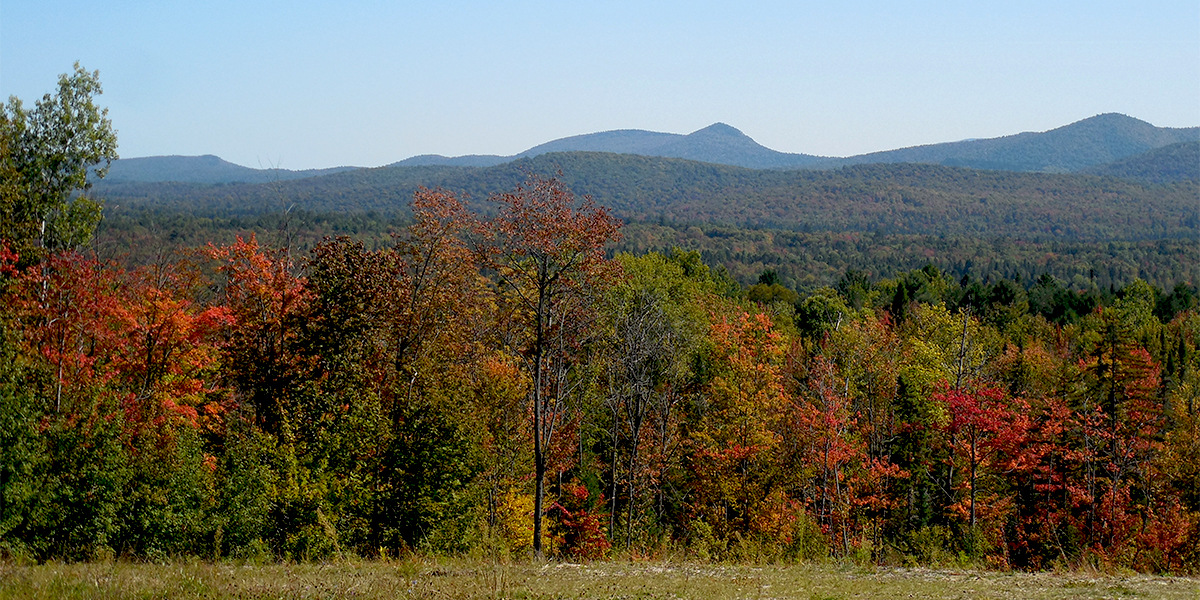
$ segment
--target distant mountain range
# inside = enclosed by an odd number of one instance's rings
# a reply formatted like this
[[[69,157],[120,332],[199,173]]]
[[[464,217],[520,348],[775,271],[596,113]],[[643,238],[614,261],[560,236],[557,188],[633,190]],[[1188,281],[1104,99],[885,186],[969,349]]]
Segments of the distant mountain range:
[[[1188,159],[1188,146],[1155,154],[1151,151],[1183,143],[1200,142],[1200,128],[1161,128],[1127,115],[1103,114],[1045,132],[919,146],[842,158],[780,152],[764,147],[735,128],[720,122],[687,135],[634,130],[617,130],[568,137],[541,144],[514,156],[474,155],[451,157],[424,154],[393,163],[388,167],[425,167],[434,166],[489,167],[550,153],[599,152],[682,159],[754,169],[831,169],[853,165],[887,163],[920,163],[1003,171],[1061,173],[1084,171],[1156,182],[1198,178],[1199,165]],[[113,182],[256,183],[316,177],[355,169],[351,167],[299,171],[245,168],[210,155],[195,157],[172,156],[125,159],[114,162],[107,178]],[[1119,161],[1131,161],[1125,166],[1116,166]],[[1115,164],[1106,171],[1102,165]]]

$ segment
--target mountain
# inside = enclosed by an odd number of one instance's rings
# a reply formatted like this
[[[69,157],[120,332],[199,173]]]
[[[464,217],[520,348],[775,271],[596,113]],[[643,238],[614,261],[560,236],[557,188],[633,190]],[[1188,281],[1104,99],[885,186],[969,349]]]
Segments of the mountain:
[[[629,129],[600,132],[567,137],[540,144],[513,157],[527,158],[553,152],[567,152],[580,151],[661,156],[655,152],[660,148],[687,136],[679,134],[665,133]]]
[[[1175,143],[1200,140],[1200,128],[1159,128],[1147,122],[1110,112],[1045,132],[1029,132],[1003,137],[926,145],[841,158],[779,152],[762,146],[735,128],[720,122],[687,135],[635,130],[617,130],[566,137],[542,144],[510,157],[476,155],[450,158],[434,155],[413,157],[389,166],[493,166],[521,158],[530,158],[553,152],[605,152],[686,159],[756,169],[835,168],[859,164],[894,163],[924,163],[1003,171],[1065,173],[1107,163]]]
[[[1105,175],[1154,183],[1170,183],[1182,181],[1200,182],[1200,142],[1193,141],[1174,144],[1105,164],[1087,168],[1082,172],[1099,175]]]
[[[756,169],[804,167],[820,161],[821,157],[780,152],[764,147],[737,129],[723,123],[717,123],[687,135],[654,132],[642,130],[617,130],[566,137],[542,144],[510,157],[476,155],[450,158],[437,155],[416,156],[388,166],[493,166],[521,158],[531,158],[550,153],[577,152],[601,152],[684,159]]]
[[[513,156],[475,155],[448,157],[437,155],[418,155],[387,166],[392,167],[440,166],[445,167],[490,167],[552,153],[597,152],[684,159],[754,169],[830,169],[862,164],[895,163],[924,163],[989,170],[1060,173],[1073,172],[1109,163],[1177,143],[1200,141],[1200,128],[1160,128],[1129,116],[1107,113],[1042,133],[1027,132],[1005,137],[928,145],[840,158],[780,152],[762,146],[737,129],[720,122],[686,135],[638,130],[616,130],[567,137],[544,143]],[[260,183],[308,178],[344,172],[354,167],[298,171],[247,168],[210,156],[172,156],[123,159],[113,163],[108,179],[115,181],[210,183]]]
[[[264,183],[313,177],[352,170],[358,167],[341,167],[294,171],[283,169],[254,169],[231,163],[212,155],[197,156],[161,156],[121,159],[112,163],[106,179],[112,182],[174,182],[211,184],[220,183]]]
[[[1110,113],[1099,115],[1048,131],[1039,133],[1028,132],[1004,137],[936,144],[872,153],[839,159],[832,159],[813,165],[819,169],[859,164],[892,163],[928,163],[982,169],[1027,172],[1073,172],[1146,152],[1153,149],[1177,143],[1200,140],[1200,127],[1184,128],[1160,128],[1144,121],[1120,114]]]

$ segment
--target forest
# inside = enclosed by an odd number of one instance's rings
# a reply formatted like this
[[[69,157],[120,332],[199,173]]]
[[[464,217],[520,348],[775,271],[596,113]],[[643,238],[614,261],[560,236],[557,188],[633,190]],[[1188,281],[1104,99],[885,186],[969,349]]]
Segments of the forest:
[[[381,558],[415,552],[598,559],[682,552],[699,560],[844,560],[893,565],[969,564],[998,569],[1038,570],[1092,566],[1184,575],[1200,571],[1200,317],[1194,282],[1084,277],[1069,282],[1035,267],[982,277],[961,263],[956,271],[931,264],[884,272],[836,262],[837,277],[807,281],[767,266],[750,279],[646,226],[630,226],[559,178],[531,173],[475,211],[454,191],[421,188],[414,194],[404,223],[369,243],[346,236],[326,237],[303,248],[285,212],[270,244],[253,235],[167,248],[137,261],[104,260],[88,248],[104,213],[85,191],[87,168],[115,158],[115,133],[96,107],[51,102],[100,85],[79,67],[60,81],[63,93],[32,108],[5,106],[0,191],[0,555],[38,561],[178,557],[314,560],[347,555]],[[94,116],[76,136],[38,137],[63,109]],[[625,232],[651,238],[641,250],[615,250]]]
[[[1200,520],[1200,422],[1197,417],[1199,319],[1194,290],[1182,284],[1167,293],[1138,280],[1114,292],[1075,293],[1048,275],[1027,289],[1008,281],[955,280],[931,266],[873,282],[855,271],[801,299],[769,271],[746,289],[690,252],[604,255],[620,228],[608,212],[576,198],[559,181],[535,178],[496,200],[496,216],[479,221],[446,191],[421,191],[413,201],[414,221],[389,249],[369,250],[347,238],[326,239],[305,256],[248,239],[128,270],[69,251],[29,259],[6,250],[4,266],[3,456],[0,519],[6,552],[77,559],[113,552],[138,556],[265,554],[309,560],[342,551],[371,556],[417,549],[458,553],[478,545],[598,559],[615,550],[651,554],[679,544],[703,558],[734,558],[748,553],[924,562],[962,555],[998,567],[1038,569],[1072,561],[1098,561],[1151,571],[1194,571]]]

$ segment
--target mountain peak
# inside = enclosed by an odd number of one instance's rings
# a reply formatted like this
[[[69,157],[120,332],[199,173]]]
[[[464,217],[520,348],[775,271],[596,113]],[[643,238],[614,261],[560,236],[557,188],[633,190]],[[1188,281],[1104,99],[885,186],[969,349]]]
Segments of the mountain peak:
[[[1112,124],[1117,123],[1134,123],[1150,125],[1148,122],[1121,113],[1111,112],[1098,114],[1081,120],[1076,123],[1083,123],[1087,122]]]
[[[716,135],[732,137],[747,137],[743,132],[727,124],[718,122],[689,134],[689,136],[693,136],[702,135],[700,136]]]

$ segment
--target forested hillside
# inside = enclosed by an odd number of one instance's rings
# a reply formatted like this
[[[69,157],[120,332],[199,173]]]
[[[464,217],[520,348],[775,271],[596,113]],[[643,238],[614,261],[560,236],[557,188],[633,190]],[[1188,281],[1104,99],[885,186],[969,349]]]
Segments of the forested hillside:
[[[1050,241],[1036,242],[1002,237],[884,234],[865,232],[803,232],[710,225],[671,224],[655,222],[626,222],[622,239],[612,246],[610,252],[669,252],[673,247],[699,252],[706,264],[726,269],[739,284],[752,285],[763,270],[774,270],[785,285],[801,292],[835,284],[847,270],[856,270],[878,279],[931,264],[959,279],[967,274],[985,280],[1016,279],[1028,284],[1042,275],[1057,277],[1075,290],[1120,288],[1139,278],[1163,289],[1170,288],[1179,282],[1200,282],[1200,244],[1193,239],[1096,242]],[[276,212],[238,217],[200,217],[168,210],[134,210],[109,206],[91,249],[103,258],[133,265],[148,263],[187,247],[231,243],[239,236],[257,235],[263,243],[278,244],[288,241],[299,251],[308,251],[326,237],[349,236],[373,250],[390,246],[393,233],[404,230],[408,218],[374,212],[334,213]]]
[[[1192,237],[1200,225],[1196,200],[1200,188],[1194,180],[1160,185],[1094,176],[1015,173],[926,165],[865,165],[830,171],[788,171],[752,170],[683,160],[597,153],[547,154],[488,168],[454,167],[398,167],[357,170],[320,177],[256,185],[201,185],[101,182],[94,189],[112,205],[172,209],[203,216],[244,216],[293,208],[315,212],[377,212],[400,215],[417,187],[441,187],[479,200],[520,183],[530,172],[549,176],[561,170],[563,180],[576,192],[590,195],[625,220],[763,227],[799,231],[866,231],[884,234],[1003,236],[1031,240],[1137,240]]]
[[[718,164],[763,169],[812,168],[825,169],[861,164],[896,163],[921,163],[1024,172],[1072,172],[1117,160],[1171,144],[1200,140],[1200,128],[1164,128],[1124,115],[1110,113],[1099,115],[1044,132],[1029,132],[996,138],[934,144],[876,152],[843,158],[781,152],[764,147],[733,127],[720,122],[687,135],[671,134],[637,130],[617,130],[573,136],[545,143],[513,156],[418,156],[398,162],[394,166],[442,165],[464,166],[492,166],[520,158],[532,157],[551,152],[603,152],[689,159]]]
[[[1103,175],[1163,184],[1181,181],[1200,182],[1200,142],[1193,141],[1169,145],[1109,163],[1088,168],[1084,172],[1092,174]]]
[[[842,166],[850,164],[890,163],[926,163],[994,170],[1037,172],[1071,172],[1110,162],[1172,144],[1200,140],[1200,128],[1161,128],[1125,115],[1110,113],[1096,116],[1045,132],[1029,132],[997,138],[928,145],[866,154],[842,159],[832,159],[816,166]]]

